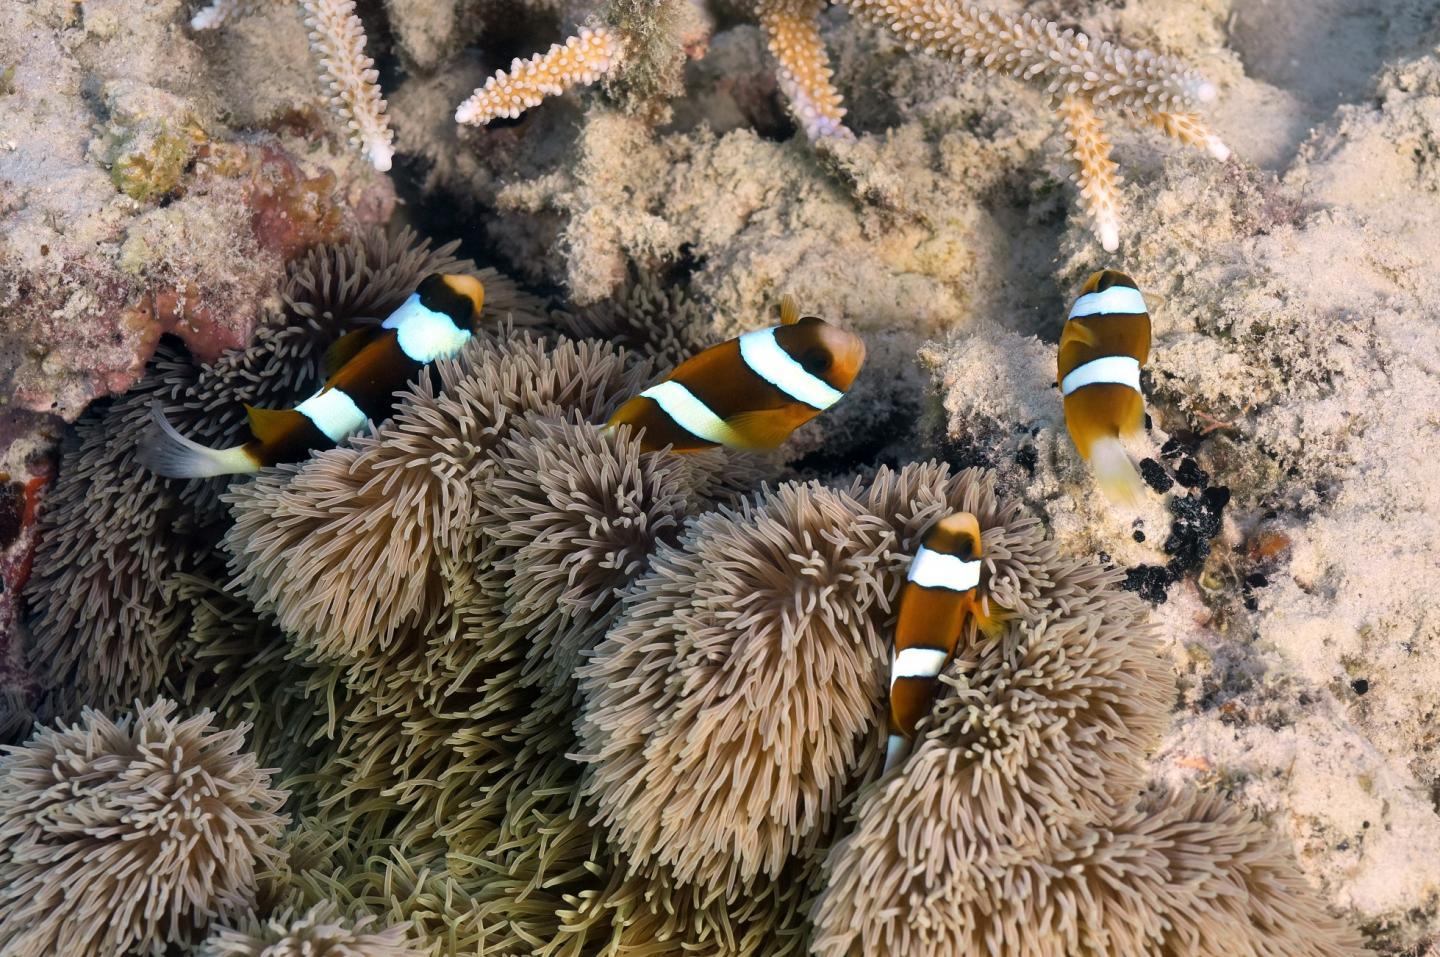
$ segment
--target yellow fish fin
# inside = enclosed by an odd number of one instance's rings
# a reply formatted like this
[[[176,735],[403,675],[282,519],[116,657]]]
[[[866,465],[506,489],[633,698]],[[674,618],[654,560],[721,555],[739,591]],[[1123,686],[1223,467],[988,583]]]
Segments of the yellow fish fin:
[[[330,346],[324,355],[322,368],[324,377],[327,381],[332,377],[373,339],[379,327],[366,327],[353,330],[343,335]]]
[[[796,323],[800,317],[800,310],[796,299],[788,293],[782,296],[780,305],[781,325],[790,325]]]
[[[1003,633],[1007,622],[1014,617],[1012,613],[997,606],[986,597],[976,604],[972,611],[972,615],[978,630],[991,640],[999,638]]]
[[[1079,343],[1085,346],[1096,346],[1096,340],[1093,332],[1083,324],[1074,320],[1070,320],[1065,323],[1059,345],[1060,349],[1064,349],[1068,345],[1072,343]]]
[[[293,409],[279,410],[257,408],[246,404],[245,407],[249,421],[250,430],[254,438],[263,444],[267,444],[279,438],[289,425],[292,416],[296,414]]]
[[[769,450],[777,448],[788,438],[794,427],[774,410],[756,410],[731,416],[723,421],[733,433],[733,438],[725,444],[738,448],[753,450]]]

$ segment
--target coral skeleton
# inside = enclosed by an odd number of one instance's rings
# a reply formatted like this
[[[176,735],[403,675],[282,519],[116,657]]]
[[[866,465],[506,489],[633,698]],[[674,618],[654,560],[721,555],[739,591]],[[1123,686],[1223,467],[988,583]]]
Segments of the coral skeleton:
[[[378,171],[388,171],[392,166],[394,136],[386,117],[386,103],[377,84],[378,76],[373,59],[365,54],[366,36],[363,23],[355,13],[355,0],[299,0],[311,48],[320,66],[322,79],[329,89],[331,105],[347,127],[350,137]],[[190,26],[197,31],[214,29],[252,5],[255,0],[216,0],[192,16]]]
[[[497,118],[515,118],[547,97],[559,95],[571,87],[593,83],[616,68],[621,61],[623,48],[619,36],[607,27],[585,27],[561,44],[552,44],[551,48],[526,60],[514,59],[508,71],[498,71],[457,108],[455,119],[461,124],[484,125]]]

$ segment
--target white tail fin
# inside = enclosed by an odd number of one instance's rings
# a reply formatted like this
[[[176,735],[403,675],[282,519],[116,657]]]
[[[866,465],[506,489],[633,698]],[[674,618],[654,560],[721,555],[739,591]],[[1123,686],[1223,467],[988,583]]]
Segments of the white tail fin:
[[[1098,482],[1107,497],[1115,504],[1128,507],[1138,505],[1146,487],[1133,464],[1117,437],[1106,437],[1095,440],[1091,446],[1090,459]]]
[[[209,448],[193,441],[180,434],[166,418],[160,403],[156,401],[150,408],[152,424],[138,444],[137,457],[140,463],[153,472],[171,478],[193,478],[253,472],[261,466],[243,446],[220,450]]]

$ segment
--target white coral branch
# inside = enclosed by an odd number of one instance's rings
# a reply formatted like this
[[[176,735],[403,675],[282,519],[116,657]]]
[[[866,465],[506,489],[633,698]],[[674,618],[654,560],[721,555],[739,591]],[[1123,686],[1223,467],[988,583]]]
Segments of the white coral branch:
[[[1107,41],[1093,43],[1088,36],[1027,13],[1014,17],[949,0],[846,0],[851,9],[868,20],[889,28],[911,48],[968,65],[977,65],[992,73],[1005,73],[1039,84],[1056,97],[1081,95],[1095,103],[1142,112],[1184,111],[1215,99],[1215,89],[1201,75],[1170,57],[1127,48]]]
[[[1147,117],[1150,122],[1171,137],[1183,143],[1206,151],[1217,160],[1224,162],[1230,157],[1231,152],[1227,145],[1205,125],[1198,115],[1191,113],[1156,112]]]
[[[322,77],[329,85],[332,105],[347,123],[353,140],[360,146],[378,171],[390,170],[393,156],[393,135],[385,116],[386,104],[377,85],[378,73],[373,67],[373,60],[365,54],[366,37],[363,25],[354,12],[355,0],[299,0],[305,12],[310,44],[322,67]]]
[[[831,82],[833,72],[820,37],[818,16],[826,0],[758,0],[756,8],[758,20],[766,35],[770,51],[777,61],[779,86],[789,101],[792,111],[811,141],[827,137],[853,139],[853,133],[842,123],[846,111],[841,105],[841,97]]]
[[[1092,220],[1095,232],[1105,250],[1111,252],[1118,248],[1120,219],[1120,201],[1118,167],[1110,157],[1111,146],[1090,104],[1081,97],[1071,96],[1064,99],[1058,111],[1063,121],[1077,168],[1075,178],[1080,194],[1081,204]]]
[[[553,44],[549,50],[525,60],[514,59],[508,72],[498,71],[457,108],[455,118],[458,123],[483,125],[498,117],[515,118],[547,97],[559,95],[572,86],[591,84],[617,68],[622,56],[622,45],[614,31],[605,27],[585,28],[562,44]]]

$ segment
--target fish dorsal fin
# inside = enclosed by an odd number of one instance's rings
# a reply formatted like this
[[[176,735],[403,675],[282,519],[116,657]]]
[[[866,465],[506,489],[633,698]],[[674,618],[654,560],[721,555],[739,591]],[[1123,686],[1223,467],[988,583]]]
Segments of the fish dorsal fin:
[[[792,431],[792,424],[774,410],[755,410],[737,414],[725,419],[725,424],[735,433],[735,439],[730,443],[739,448],[753,450],[771,450],[780,446],[789,436]]]
[[[245,407],[249,421],[250,430],[255,439],[264,445],[279,438],[287,427],[290,417],[294,414],[294,410],[279,410],[258,408],[246,404]]]
[[[799,321],[800,317],[800,310],[797,302],[794,296],[787,293],[782,298],[780,304],[781,325],[791,325]]]
[[[323,362],[323,376],[327,381],[332,377],[373,339],[379,327],[362,327],[348,332],[335,341],[325,352]]]

